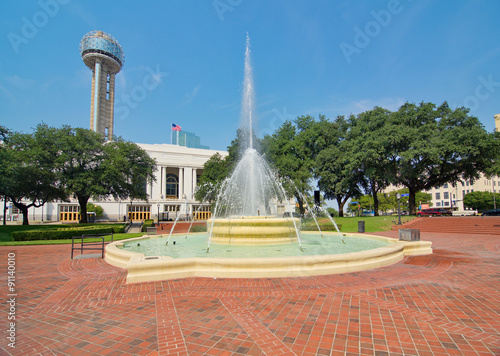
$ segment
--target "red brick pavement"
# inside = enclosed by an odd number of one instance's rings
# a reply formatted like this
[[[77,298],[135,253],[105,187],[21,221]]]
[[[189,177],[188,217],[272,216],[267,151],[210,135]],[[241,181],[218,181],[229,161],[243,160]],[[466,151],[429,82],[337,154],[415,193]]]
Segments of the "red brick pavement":
[[[490,235],[422,233],[422,238],[433,241],[434,255],[409,257],[394,265],[364,272],[305,278],[229,279],[196,278],[125,285],[125,271],[108,265],[100,258],[70,260],[70,245],[0,247],[0,294],[3,301],[0,308],[0,355],[364,355],[500,355],[500,270],[499,265],[500,235]],[[6,282],[8,253],[15,253],[16,267],[16,349],[8,347],[7,335],[9,306],[6,302],[8,291]],[[397,232],[384,232],[385,236],[396,236]]]

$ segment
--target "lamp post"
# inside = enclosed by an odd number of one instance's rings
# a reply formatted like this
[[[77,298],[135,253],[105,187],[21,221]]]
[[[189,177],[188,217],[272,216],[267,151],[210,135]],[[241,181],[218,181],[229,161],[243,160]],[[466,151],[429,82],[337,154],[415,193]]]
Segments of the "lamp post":
[[[157,203],[157,224],[159,227],[159,211],[160,203]]]
[[[492,179],[492,186],[493,196],[494,208],[496,211],[496,198],[495,194],[496,196],[495,183],[493,177]]]
[[[399,193],[397,193],[396,198],[397,196],[398,204],[398,225],[401,225],[401,215],[400,202],[401,194]]]

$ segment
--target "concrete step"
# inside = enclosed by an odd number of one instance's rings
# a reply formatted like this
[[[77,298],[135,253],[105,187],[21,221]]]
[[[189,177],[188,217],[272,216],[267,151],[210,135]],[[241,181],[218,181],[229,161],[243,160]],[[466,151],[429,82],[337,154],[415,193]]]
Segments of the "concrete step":
[[[401,228],[406,228],[419,229],[423,232],[463,233],[480,234],[487,234],[500,235],[500,217],[420,217],[400,226],[393,227],[393,230],[398,230]]]

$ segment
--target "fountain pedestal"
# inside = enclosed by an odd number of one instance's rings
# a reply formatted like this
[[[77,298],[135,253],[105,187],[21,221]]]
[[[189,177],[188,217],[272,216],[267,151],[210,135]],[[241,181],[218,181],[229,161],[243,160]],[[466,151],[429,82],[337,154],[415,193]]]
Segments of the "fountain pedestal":
[[[207,229],[211,237],[211,243],[230,245],[257,245],[288,244],[298,241],[297,230],[294,226],[299,226],[300,220],[296,218],[279,218],[271,216],[242,216],[244,217],[219,218],[207,220]]]

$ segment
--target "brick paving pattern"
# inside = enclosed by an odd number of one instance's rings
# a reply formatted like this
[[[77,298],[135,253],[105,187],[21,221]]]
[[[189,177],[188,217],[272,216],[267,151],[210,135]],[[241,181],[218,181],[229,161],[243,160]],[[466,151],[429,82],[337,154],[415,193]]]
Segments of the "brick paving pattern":
[[[370,271],[317,277],[292,278],[234,279],[190,278],[178,280],[125,285],[125,271],[108,265],[100,258],[70,260],[71,247],[66,245],[40,246],[0,247],[0,269],[6,277],[8,252],[16,253],[16,349],[7,346],[8,303],[2,302],[0,309],[0,355],[356,355],[500,355],[500,227],[492,233],[446,233],[427,227],[434,232],[421,232],[421,239],[433,241],[434,255],[409,257],[396,264]],[[457,225],[460,218],[435,219],[443,231],[448,224]],[[7,286],[5,277],[0,280],[0,289],[6,301]],[[487,219],[488,226],[500,225],[500,218]],[[397,238],[397,230],[379,234]],[[486,220],[475,219],[474,226]]]

